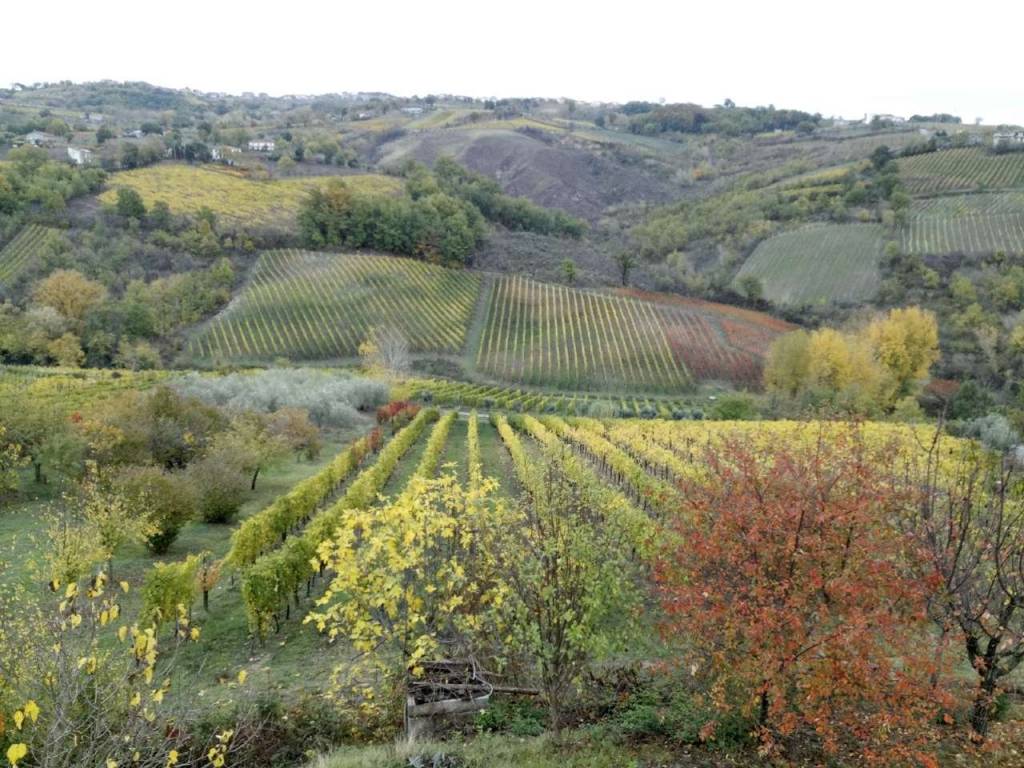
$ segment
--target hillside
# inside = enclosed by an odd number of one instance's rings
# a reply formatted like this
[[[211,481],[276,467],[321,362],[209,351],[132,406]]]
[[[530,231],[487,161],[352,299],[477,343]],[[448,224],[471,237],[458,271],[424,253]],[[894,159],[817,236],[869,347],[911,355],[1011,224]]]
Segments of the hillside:
[[[790,232],[780,234],[761,242],[740,269],[736,279],[739,286],[745,278],[759,280],[765,299],[780,305],[826,305],[832,303],[853,304],[872,300],[877,293],[880,282],[879,266],[885,232],[881,226],[868,224],[846,224],[842,225],[813,225]]]
[[[506,383],[577,391],[670,393],[703,381],[758,388],[762,358],[771,339],[791,326],[759,313],[657,294],[584,290],[514,277],[483,277],[472,271],[452,270],[396,257],[280,251],[263,254],[241,294],[192,338],[187,351],[197,360],[209,362],[268,362],[281,357],[303,362],[352,359],[374,328],[386,326],[402,332],[414,356],[451,356],[470,374]]]

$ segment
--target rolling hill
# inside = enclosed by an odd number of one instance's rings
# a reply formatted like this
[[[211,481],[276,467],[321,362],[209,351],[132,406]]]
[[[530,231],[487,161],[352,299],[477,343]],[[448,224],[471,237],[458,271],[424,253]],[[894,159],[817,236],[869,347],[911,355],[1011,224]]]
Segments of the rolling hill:
[[[763,356],[771,340],[791,326],[768,316],[714,303],[638,291],[595,291],[544,283],[521,277],[495,276],[434,266],[415,260],[360,254],[325,254],[291,250],[263,253],[246,287],[224,311],[196,332],[188,345],[188,355],[205,363],[270,361],[280,357],[304,361],[352,359],[373,328],[386,325],[401,331],[414,355],[457,358],[472,375],[510,384],[584,391],[672,393],[695,383],[713,381],[757,388]]]

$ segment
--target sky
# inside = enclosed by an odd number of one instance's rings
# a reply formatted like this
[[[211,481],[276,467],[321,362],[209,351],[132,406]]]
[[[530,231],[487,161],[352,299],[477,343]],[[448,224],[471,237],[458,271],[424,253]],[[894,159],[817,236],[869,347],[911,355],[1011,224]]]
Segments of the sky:
[[[741,105],[772,105],[849,118],[878,113],[905,115],[950,112],[972,122],[1024,124],[1024,58],[1021,54],[1024,1],[996,0],[974,4],[944,0],[850,0],[846,3],[796,0],[764,0],[760,2],[663,0],[466,2],[447,0],[275,1],[180,0],[159,4],[106,0],[88,5],[55,0],[43,4],[10,3],[0,18],[4,33],[0,47],[0,83],[69,80],[142,80],[158,85],[235,93],[304,94],[352,91],[382,91],[404,96],[449,93],[472,96],[569,97],[584,101],[667,100],[713,105],[729,98]]]

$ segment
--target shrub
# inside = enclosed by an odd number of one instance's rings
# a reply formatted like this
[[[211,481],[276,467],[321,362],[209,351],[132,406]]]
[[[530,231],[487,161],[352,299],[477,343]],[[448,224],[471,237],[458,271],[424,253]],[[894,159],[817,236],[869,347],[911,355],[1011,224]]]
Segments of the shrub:
[[[192,484],[182,474],[175,474],[151,466],[146,467],[129,467],[123,470],[117,481],[118,490],[127,497],[131,505],[148,510],[149,521],[156,531],[148,537],[147,544],[150,550],[157,555],[166,553],[183,526],[196,514],[196,497]]]
[[[245,499],[248,482],[235,457],[226,452],[217,450],[190,466],[189,475],[197,496],[197,506],[200,517],[207,523],[229,523],[234,519]]]

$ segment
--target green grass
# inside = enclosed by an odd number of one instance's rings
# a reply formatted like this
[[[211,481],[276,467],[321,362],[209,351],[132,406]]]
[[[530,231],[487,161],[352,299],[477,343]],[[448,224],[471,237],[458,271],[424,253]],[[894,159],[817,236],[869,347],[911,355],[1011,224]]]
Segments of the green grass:
[[[852,304],[870,300],[877,292],[880,280],[879,270],[884,230],[879,226],[868,224],[847,224],[843,225],[816,225],[777,235],[760,243],[737,274],[737,283],[745,277],[756,277],[762,284],[765,298],[777,304],[796,305]]]
[[[108,189],[99,196],[104,203],[116,203],[117,189],[123,187],[131,188],[139,193],[148,208],[161,199],[174,213],[195,215],[202,207],[210,208],[222,221],[234,224],[292,226],[301,203],[310,188],[324,186],[332,177],[326,176],[285,178],[277,180],[252,180],[238,171],[221,166],[199,166],[174,163],[156,165],[115,174],[108,179]],[[392,194],[400,188],[399,180],[387,176],[368,174],[343,177],[347,184],[357,191],[376,194]]]
[[[7,245],[0,250],[0,288],[11,285],[18,277],[33,266],[47,249],[53,247],[60,237],[59,230],[38,225],[28,225],[21,230]]]
[[[1001,250],[1008,253],[1024,253],[1024,192],[1006,192],[943,196],[915,201],[912,206],[910,219],[902,234],[902,247],[905,252],[919,254],[961,253],[968,255],[981,255]]]
[[[530,737],[517,737],[501,735],[482,735],[465,742],[452,741],[430,744],[347,747],[315,760],[309,768],[404,768],[415,756],[427,756],[424,765],[432,765],[431,757],[438,754],[456,756],[466,768],[637,768],[641,766],[688,765],[665,748],[658,746],[627,746],[610,743],[606,740],[581,738],[574,733],[561,744],[554,743],[550,736]]]
[[[902,182],[913,195],[924,195],[945,192],[990,189],[1007,189],[1024,186],[1024,152],[996,154],[985,148],[971,147],[946,150],[912,156],[898,161]]]
[[[189,343],[189,351],[194,357],[210,360],[271,360],[280,356],[301,360],[335,359],[354,356],[375,327],[389,324],[403,333],[413,352],[456,353],[461,350],[477,298],[480,276],[467,271],[451,270],[410,259],[360,254],[326,254],[291,250],[263,253],[245,290]]]

